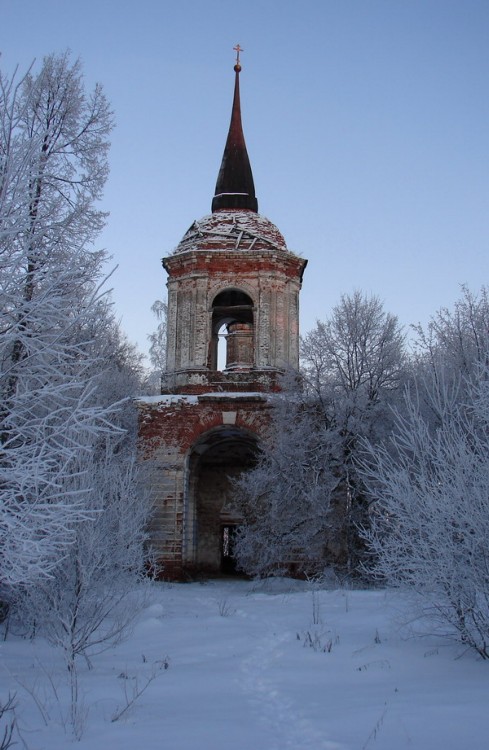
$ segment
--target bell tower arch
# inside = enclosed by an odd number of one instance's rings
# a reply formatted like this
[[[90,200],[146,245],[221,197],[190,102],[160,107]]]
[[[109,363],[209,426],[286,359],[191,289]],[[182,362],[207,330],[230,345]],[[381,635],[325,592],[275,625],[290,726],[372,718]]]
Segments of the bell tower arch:
[[[242,290],[232,288],[221,291],[214,299],[212,303],[212,335],[209,353],[209,365],[212,370],[221,370],[220,364],[224,364],[224,370],[239,369],[251,369],[255,363],[254,305],[253,300]],[[219,336],[224,337],[225,349],[224,361],[220,363],[218,354],[219,344]],[[221,333],[224,329],[225,333]]]
[[[177,576],[190,567],[219,572],[221,555],[212,545],[222,538],[216,524],[232,507],[232,482],[226,480],[250,466],[252,451],[269,422],[270,394],[279,389],[279,376],[285,369],[299,367],[299,294],[307,261],[291,252],[277,226],[259,213],[252,172],[242,128],[239,80],[242,65],[236,61],[231,119],[210,214],[192,223],[175,250],[161,261],[168,277],[167,361],[160,398],[139,399],[142,454],[153,460],[152,488],[156,508],[152,537],[168,576]],[[204,477],[217,476],[216,466],[221,478],[211,493]],[[229,435],[222,444],[215,436]],[[212,532],[208,529],[209,518],[214,518]],[[213,435],[211,443],[202,436]],[[206,541],[198,535],[206,533]]]

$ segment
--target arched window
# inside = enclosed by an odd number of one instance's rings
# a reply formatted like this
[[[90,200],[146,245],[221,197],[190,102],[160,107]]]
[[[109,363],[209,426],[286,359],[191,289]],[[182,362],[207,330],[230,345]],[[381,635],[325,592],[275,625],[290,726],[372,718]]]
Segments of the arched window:
[[[219,293],[215,298],[212,305],[212,339],[210,347],[210,369],[246,369],[252,367],[254,363],[254,334],[253,301],[247,294],[238,289],[228,289]],[[220,342],[225,341],[224,348]],[[222,350],[225,348],[225,357]]]

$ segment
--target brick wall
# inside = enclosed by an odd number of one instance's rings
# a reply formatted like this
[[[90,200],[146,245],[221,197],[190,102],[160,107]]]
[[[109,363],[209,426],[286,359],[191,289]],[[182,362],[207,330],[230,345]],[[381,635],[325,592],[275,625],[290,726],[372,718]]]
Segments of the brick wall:
[[[242,443],[259,445],[260,438],[269,424],[270,410],[269,399],[264,395],[241,393],[235,396],[230,394],[191,396],[178,395],[138,400],[140,449],[140,458],[146,469],[145,479],[149,484],[154,505],[154,514],[150,530],[152,545],[158,559],[163,566],[163,578],[181,578],[200,569],[215,573],[219,572],[218,536],[221,510],[228,523],[230,517],[224,513],[230,486],[227,477],[238,474],[243,468],[242,453],[234,460],[232,451],[224,451],[221,464],[202,464],[206,452],[221,444],[231,446]],[[208,508],[208,513],[201,512],[204,506]],[[218,475],[220,481],[212,483]]]

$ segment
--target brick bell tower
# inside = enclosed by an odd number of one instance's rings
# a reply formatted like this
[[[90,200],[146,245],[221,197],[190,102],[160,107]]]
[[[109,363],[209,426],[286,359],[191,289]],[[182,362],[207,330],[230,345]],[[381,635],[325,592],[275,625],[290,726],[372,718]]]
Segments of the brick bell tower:
[[[269,394],[279,389],[279,376],[287,367],[298,367],[299,319],[299,294],[306,261],[290,252],[279,229],[259,213],[253,178],[242,129],[239,85],[241,48],[237,44],[232,115],[210,215],[193,223],[175,250],[161,261],[168,275],[168,310],[167,365],[162,381],[162,396],[138,400],[142,458],[147,459],[155,512],[151,530],[152,542],[163,568],[163,578],[179,578],[198,573],[208,574],[233,573],[234,567],[232,544],[235,526],[247,521],[233,514],[231,479],[252,465],[269,418]]]

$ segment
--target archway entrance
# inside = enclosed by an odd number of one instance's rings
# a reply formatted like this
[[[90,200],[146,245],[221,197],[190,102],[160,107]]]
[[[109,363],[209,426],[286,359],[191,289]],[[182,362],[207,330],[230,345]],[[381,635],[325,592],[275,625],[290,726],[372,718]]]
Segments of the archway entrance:
[[[193,570],[210,574],[236,574],[236,567],[234,557],[234,542],[236,531],[243,519],[238,517],[233,507],[233,489],[232,480],[254,465],[258,449],[256,436],[235,426],[223,426],[203,435],[194,446],[189,457],[188,469],[189,473],[188,490],[187,519],[192,531],[187,558],[188,565]]]

